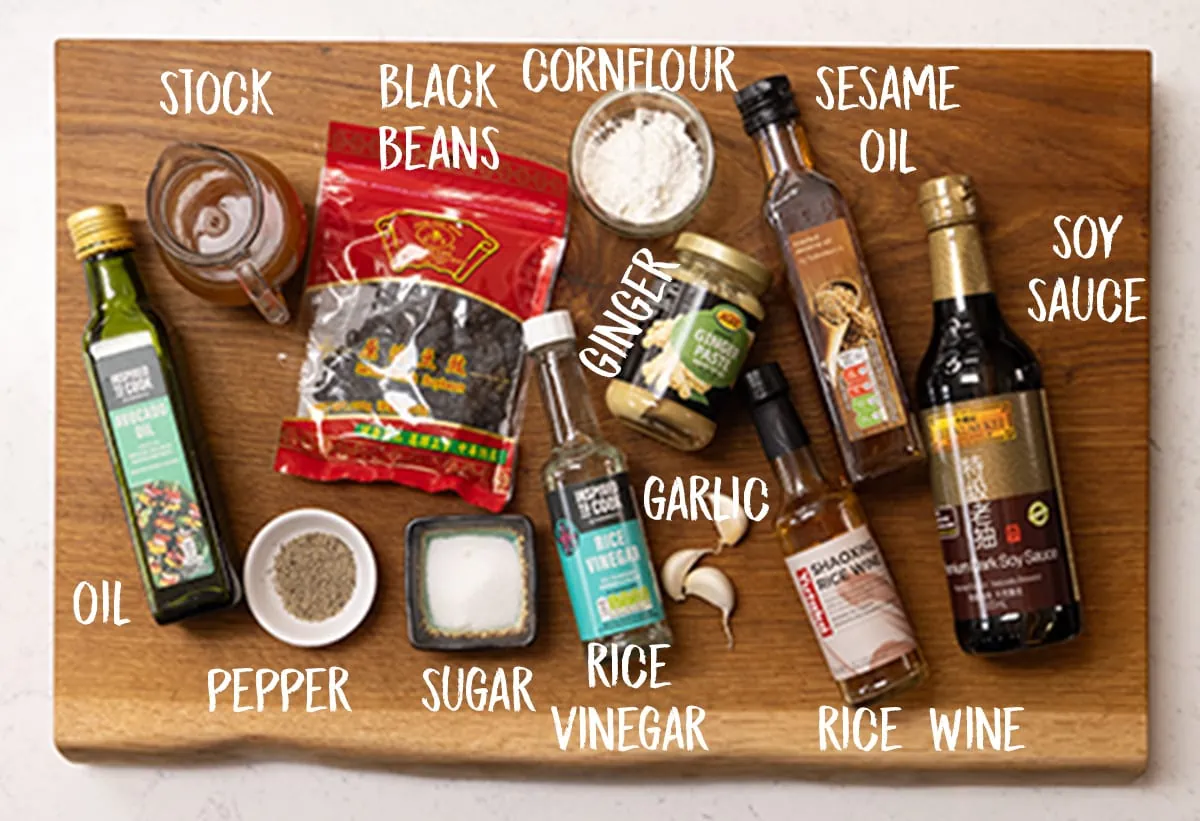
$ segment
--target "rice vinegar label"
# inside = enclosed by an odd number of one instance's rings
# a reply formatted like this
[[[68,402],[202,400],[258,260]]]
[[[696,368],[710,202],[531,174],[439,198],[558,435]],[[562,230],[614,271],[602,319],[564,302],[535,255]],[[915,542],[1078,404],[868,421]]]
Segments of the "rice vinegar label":
[[[904,656],[916,648],[915,636],[882,555],[865,524],[827,541],[788,556],[786,564],[831,673],[836,680],[842,681],[867,673]]]
[[[930,453],[933,500],[955,617],[960,620],[980,619],[1011,612],[1028,612],[1070,603],[1078,598],[1067,523],[1061,500],[1058,477],[1043,392],[1027,391],[953,403],[924,411],[923,420]]]
[[[132,505],[136,529],[153,585],[159,590],[211,575],[216,568],[204,520],[196,498],[190,469],[158,356],[148,335],[135,334],[93,344],[91,354],[116,453]]]
[[[584,641],[599,640],[620,633],[648,626],[664,619],[663,607],[644,532],[635,506],[628,475],[621,473],[586,482],[561,486],[547,495],[554,537],[580,637]]]
[[[907,418],[897,381],[891,366],[881,318],[876,314],[866,289],[855,244],[847,221],[839,218],[828,223],[789,235],[788,241],[798,293],[807,303],[806,323],[814,357],[824,378],[831,387],[837,413],[849,439],[855,441],[904,426]]]

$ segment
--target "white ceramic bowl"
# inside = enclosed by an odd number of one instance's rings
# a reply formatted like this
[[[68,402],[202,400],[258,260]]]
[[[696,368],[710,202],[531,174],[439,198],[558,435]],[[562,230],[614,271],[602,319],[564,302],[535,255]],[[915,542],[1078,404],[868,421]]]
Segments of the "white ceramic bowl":
[[[262,527],[253,540],[246,556],[243,573],[246,598],[250,610],[262,628],[281,641],[294,646],[311,648],[329,645],[343,639],[361,623],[371,607],[377,588],[377,567],[370,545],[360,530],[347,519],[330,511],[316,508],[301,508],[279,515]],[[336,616],[321,622],[310,622],[297,619],[287,611],[275,588],[272,573],[275,555],[284,544],[297,537],[314,531],[328,533],[340,539],[351,549],[356,564],[356,585],[350,600]]]

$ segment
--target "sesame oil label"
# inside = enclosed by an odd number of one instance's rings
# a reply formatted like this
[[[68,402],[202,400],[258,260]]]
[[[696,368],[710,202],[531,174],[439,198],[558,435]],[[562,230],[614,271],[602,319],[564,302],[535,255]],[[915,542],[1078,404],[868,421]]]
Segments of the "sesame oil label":
[[[850,227],[844,219],[836,219],[825,224],[790,234],[787,245],[798,299],[802,293],[811,317],[806,324],[813,355],[829,385],[838,416],[851,442],[904,426],[907,422],[907,414],[889,360],[882,322],[867,291]]]

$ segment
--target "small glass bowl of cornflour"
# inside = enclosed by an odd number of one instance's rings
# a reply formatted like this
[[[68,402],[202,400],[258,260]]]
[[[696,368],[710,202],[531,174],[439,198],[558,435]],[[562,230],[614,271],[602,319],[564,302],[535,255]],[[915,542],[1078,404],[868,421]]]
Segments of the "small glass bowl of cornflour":
[[[701,112],[685,98],[671,91],[633,88],[602,95],[586,112],[577,125],[569,148],[568,173],[574,194],[597,220],[619,235],[637,238],[661,237],[678,231],[691,220],[709,193],[714,174],[715,154],[711,132]]]

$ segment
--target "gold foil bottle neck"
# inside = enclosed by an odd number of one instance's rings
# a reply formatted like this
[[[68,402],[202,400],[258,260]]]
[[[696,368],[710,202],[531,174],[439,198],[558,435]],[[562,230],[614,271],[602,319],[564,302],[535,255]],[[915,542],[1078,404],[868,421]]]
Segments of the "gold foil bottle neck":
[[[959,299],[992,291],[987,261],[978,224],[978,209],[975,191],[971,178],[965,175],[954,175],[930,179],[919,188],[918,202],[928,233],[934,300]]]
[[[918,204],[928,232],[953,225],[978,221],[978,207],[974,185],[970,177],[966,175],[949,175],[930,179],[921,185],[918,192]]]
[[[73,242],[75,255],[78,260],[82,260],[101,252],[132,249],[135,244],[133,231],[123,206],[116,204],[90,206],[72,214],[66,220],[67,227]]]

